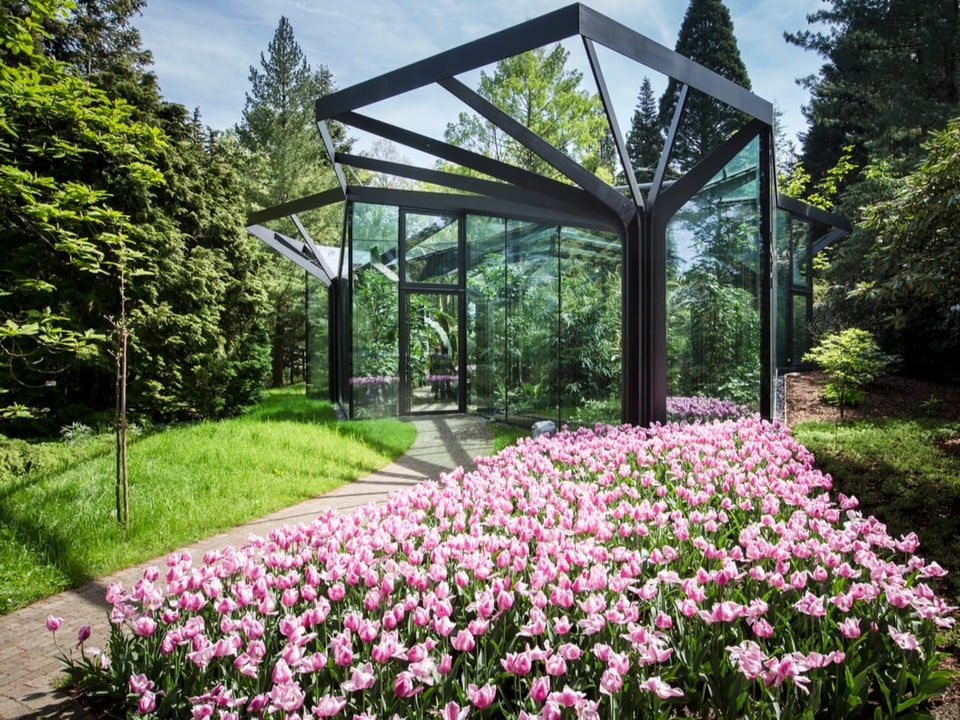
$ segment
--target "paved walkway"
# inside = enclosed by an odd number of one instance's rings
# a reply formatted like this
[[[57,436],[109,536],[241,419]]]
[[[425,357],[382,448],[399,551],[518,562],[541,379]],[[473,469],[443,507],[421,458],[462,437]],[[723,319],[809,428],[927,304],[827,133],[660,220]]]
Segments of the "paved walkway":
[[[81,624],[91,624],[93,631],[89,645],[103,645],[108,634],[107,605],[104,599],[106,584],[118,580],[128,587],[141,577],[144,567],[163,564],[163,558],[158,558],[38,602],[24,609],[0,618],[0,719],[29,718],[64,718],[90,720],[81,707],[51,687],[61,670],[52,636],[44,627],[45,618],[51,614],[65,618],[61,641],[68,643]],[[417,430],[417,438],[409,451],[395,462],[375,473],[324,495],[186,547],[196,559],[209,549],[243,545],[251,534],[264,535],[274,527],[308,521],[329,506],[342,511],[386,500],[388,493],[461,466],[472,469],[474,458],[491,454],[492,437],[484,419],[460,415],[412,418]]]

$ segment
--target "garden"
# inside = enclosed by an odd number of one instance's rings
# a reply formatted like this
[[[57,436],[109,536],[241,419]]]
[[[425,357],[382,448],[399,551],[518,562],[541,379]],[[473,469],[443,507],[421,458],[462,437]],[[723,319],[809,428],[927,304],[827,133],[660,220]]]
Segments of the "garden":
[[[924,558],[916,533],[893,534],[814,465],[814,458],[783,426],[750,416],[671,424],[648,429],[606,426],[517,441],[466,474],[460,469],[393,496],[386,505],[341,516],[331,511],[310,523],[276,529],[242,548],[225,548],[198,558],[176,552],[130,587],[109,586],[111,637],[89,638],[49,617],[48,625],[64,649],[68,676],[90,699],[135,717],[220,717],[666,718],[927,717],[928,701],[950,683],[937,645],[954,624],[941,564]]]

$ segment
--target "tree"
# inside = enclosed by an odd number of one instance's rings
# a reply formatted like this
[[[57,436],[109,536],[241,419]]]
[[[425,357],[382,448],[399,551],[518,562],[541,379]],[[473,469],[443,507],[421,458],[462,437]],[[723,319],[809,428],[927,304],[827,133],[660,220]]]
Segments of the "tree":
[[[638,102],[633,114],[627,140],[627,152],[638,182],[651,182],[658,164],[663,145],[663,135],[657,112],[657,107],[649,77],[644,77],[638,97]]]
[[[582,72],[565,68],[568,52],[558,43],[551,51],[541,48],[498,61],[492,74],[482,71],[477,92],[551,145],[588,169],[612,180],[612,168],[603,168],[604,138],[609,129],[598,97],[581,88]],[[487,120],[476,115],[461,112],[456,123],[448,124],[444,134],[447,142],[548,177],[558,177],[559,173],[536,154]]]
[[[824,387],[824,394],[827,401],[839,405],[839,418],[843,420],[845,407],[858,402],[862,395],[861,388],[875,379],[891,362],[891,357],[882,354],[871,333],[858,328],[849,328],[841,332],[829,335],[803,356],[803,362],[814,362],[820,365],[831,381]]]
[[[926,157],[915,171],[889,184],[894,189],[889,197],[874,201],[864,209],[864,226],[875,234],[868,258],[869,275],[857,288],[854,296],[882,309],[887,323],[899,331],[902,341],[899,350],[910,368],[917,372],[936,375],[953,374],[956,380],[957,355],[960,350],[960,182],[960,120],[954,120],[925,145]]]
[[[331,72],[323,65],[313,71],[297,41],[290,21],[283,15],[265,53],[260,53],[260,68],[251,66],[249,77],[251,87],[247,95],[241,123],[235,128],[239,144],[246,152],[247,175],[263,178],[262,182],[248,185],[246,201],[249,209],[268,207],[293,200],[334,184],[335,180],[315,125],[314,104],[316,98],[334,90]],[[299,377],[306,354],[304,329],[306,325],[303,273],[286,260],[269,252],[267,257],[269,305],[273,309],[271,322],[272,362],[271,385],[278,386],[295,375]],[[336,219],[320,212],[318,223],[309,228],[312,234],[320,243],[325,237],[339,240]],[[339,150],[349,146],[342,125],[330,124],[331,135]],[[292,227],[282,229],[291,234],[295,233]]]
[[[153,61],[150,52],[142,48],[140,33],[132,24],[132,18],[142,13],[147,0],[72,0],[73,6],[68,15],[51,17],[45,24],[47,32],[44,45],[49,54],[72,66],[83,76],[89,77],[128,72],[144,73]]]
[[[729,11],[721,0],[691,0],[681,25],[675,51],[748,90],[752,87],[738,48]],[[680,172],[685,172],[746,123],[743,114],[698,91],[691,90],[688,94],[682,121],[679,125],[671,157],[672,162]],[[680,83],[671,77],[659,104],[659,120],[661,128],[666,131],[670,126],[679,97]]]
[[[149,157],[163,145],[157,129],[133,121],[133,108],[71,73],[65,64],[41,55],[37,42],[43,35],[42,24],[59,16],[61,3],[36,1],[21,3],[21,12],[0,14],[4,63],[0,64],[0,104],[3,120],[0,124],[0,203],[4,287],[10,289],[0,294],[4,383],[18,390],[11,414],[26,414],[28,406],[48,405],[50,387],[62,382],[69,366],[97,358],[108,334],[101,317],[76,311],[89,304],[89,293],[78,293],[76,288],[102,286],[123,249],[133,224],[117,203],[116,186],[137,197],[147,194],[162,178]]]
[[[93,282],[35,253],[18,253],[20,263],[44,264],[44,271],[57,278],[58,297],[70,318],[117,339],[113,346],[119,349],[120,287],[126,287],[124,326],[129,334],[130,402],[140,414],[153,419],[201,418],[234,413],[258,399],[264,380],[263,331],[265,306],[259,279],[256,241],[245,234],[234,158],[214,138],[202,132],[198,114],[162,100],[153,75],[144,70],[150,54],[141,48],[130,18],[142,4],[133,0],[85,0],[59,21],[47,23],[58,35],[48,37],[45,46],[69,59],[76,72],[90,70],[84,82],[125,108],[156,136],[155,143],[130,141],[162,175],[162,182],[143,188],[105,167],[93,152],[60,169],[90,177],[112,197],[112,203],[132,221],[123,235],[125,265],[111,264],[109,282]],[[79,358],[64,364],[57,388],[40,388],[41,398],[71,419],[109,409],[116,369],[108,356]],[[102,48],[109,48],[110,62],[98,58]],[[129,282],[121,284],[121,268]]]
[[[803,136],[802,161],[817,180],[838,160],[844,146],[855,146],[854,162],[864,168],[873,160],[884,158],[896,173],[904,172],[921,158],[920,146],[929,131],[943,128],[948,118],[957,115],[960,104],[960,18],[957,0],[828,0],[829,7],[807,16],[808,23],[826,25],[826,31],[807,30],[784,34],[788,42],[821,55],[826,60],[818,75],[804,78],[801,83],[812,93],[805,113],[811,126]]]

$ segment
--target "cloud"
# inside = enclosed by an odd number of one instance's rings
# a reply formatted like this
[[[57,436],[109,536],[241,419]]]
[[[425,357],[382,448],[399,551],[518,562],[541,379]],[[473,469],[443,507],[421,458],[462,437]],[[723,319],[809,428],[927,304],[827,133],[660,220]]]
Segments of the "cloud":
[[[164,97],[192,108],[199,106],[206,124],[224,129],[241,120],[250,66],[259,64],[260,52],[265,52],[282,14],[288,16],[300,45],[311,64],[328,66],[338,87],[346,87],[556,9],[558,0],[435,0],[427,4],[417,0],[353,0],[347,4],[319,0],[204,0],[158,0],[148,5],[138,23],[145,46],[154,53],[156,70]],[[740,48],[756,93],[779,104],[792,134],[804,128],[800,108],[807,96],[794,79],[816,71],[820,62],[810,54],[784,43],[781,33],[804,28],[806,14],[815,11],[819,0],[796,0],[758,3],[753,0],[728,0]],[[661,0],[593,0],[588,6],[672,49],[686,4]],[[644,72],[619,59],[608,57],[602,59],[621,124],[628,124]],[[432,118],[432,111],[401,102],[403,118]],[[577,65],[590,77],[582,58]]]

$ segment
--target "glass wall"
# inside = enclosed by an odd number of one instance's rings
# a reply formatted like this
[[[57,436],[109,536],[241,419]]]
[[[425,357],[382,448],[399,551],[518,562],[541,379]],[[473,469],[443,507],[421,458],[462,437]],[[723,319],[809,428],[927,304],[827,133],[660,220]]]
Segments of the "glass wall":
[[[398,263],[399,211],[397,207],[365,204],[355,204],[353,210],[351,254],[352,350],[350,360],[351,374],[349,378],[351,416],[357,418],[398,414],[399,373],[399,337],[400,331],[398,310],[399,296]]]
[[[813,296],[812,287],[812,248],[816,225],[810,221],[781,210],[776,215],[775,235],[776,249],[776,352],[776,366],[781,369],[796,367],[802,363],[802,358],[810,346],[810,335],[809,324],[812,317]]]
[[[761,331],[760,296],[760,266],[759,139],[754,139],[675,214],[667,228],[667,339],[668,395],[676,397],[700,396],[732,401],[758,409],[760,397],[760,341]]]
[[[507,320],[506,241],[508,220],[501,218],[471,215],[466,218],[466,296],[467,381],[468,385],[467,404],[468,411],[493,417],[504,415],[506,411],[506,330]]]
[[[559,393],[561,401],[560,418],[562,422],[591,425],[600,422],[620,422],[621,342],[621,243],[614,234],[563,227],[560,236],[560,300],[558,326],[560,354]]]
[[[307,357],[307,372],[306,393],[308,397],[320,399],[331,399],[329,390],[330,376],[329,292],[322,282],[307,273],[306,280]]]
[[[525,425],[540,419],[551,419],[559,423],[580,424],[620,420],[620,242],[614,234],[498,218],[467,216],[467,271],[468,409]]]

